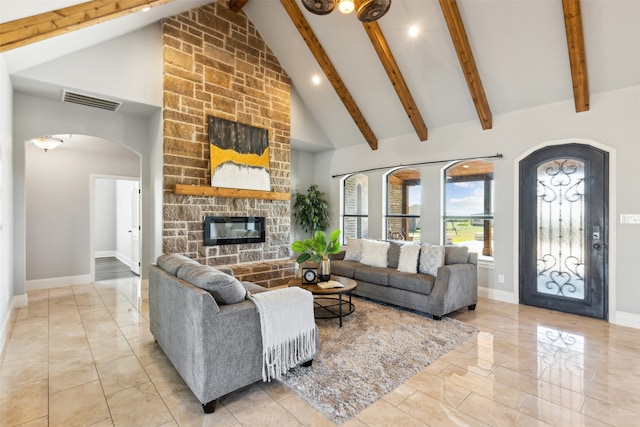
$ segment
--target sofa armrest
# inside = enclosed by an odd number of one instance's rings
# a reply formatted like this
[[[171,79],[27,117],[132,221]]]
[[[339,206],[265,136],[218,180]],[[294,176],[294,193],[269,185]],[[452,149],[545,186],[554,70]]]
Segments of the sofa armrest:
[[[429,306],[427,311],[431,314],[437,316],[442,316],[451,312],[477,303],[477,266],[468,262],[467,264],[457,264],[442,266],[438,268],[436,279],[431,294],[432,298],[429,299]]]
[[[233,270],[229,267],[225,266],[213,266],[220,271],[229,275],[235,278]]]

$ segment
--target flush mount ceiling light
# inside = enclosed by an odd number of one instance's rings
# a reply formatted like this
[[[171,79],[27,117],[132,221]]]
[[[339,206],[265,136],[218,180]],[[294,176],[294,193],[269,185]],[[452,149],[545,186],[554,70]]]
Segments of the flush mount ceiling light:
[[[31,140],[36,146],[42,149],[46,152],[55,149],[63,143],[63,140],[57,137],[51,136],[42,136]]]
[[[355,8],[357,17],[362,22],[372,22],[384,16],[388,11],[391,5],[391,0],[301,0],[304,7],[310,12],[319,15],[325,15],[331,13],[337,6],[341,12],[346,14],[352,12]]]

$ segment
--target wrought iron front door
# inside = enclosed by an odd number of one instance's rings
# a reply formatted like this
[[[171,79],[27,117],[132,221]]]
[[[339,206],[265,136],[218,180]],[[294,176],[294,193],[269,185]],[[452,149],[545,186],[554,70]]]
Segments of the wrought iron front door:
[[[536,151],[520,162],[520,230],[519,242],[520,303],[604,319],[608,317],[607,304],[608,177],[608,153],[579,143],[549,147]]]

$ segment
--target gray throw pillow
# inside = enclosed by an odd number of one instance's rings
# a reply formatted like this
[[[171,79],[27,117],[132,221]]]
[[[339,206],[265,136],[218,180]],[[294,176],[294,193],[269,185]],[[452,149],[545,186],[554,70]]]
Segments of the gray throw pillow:
[[[347,241],[346,250],[344,258],[345,261],[351,261],[360,262],[362,254],[362,249],[363,239],[347,237]]]
[[[210,292],[219,305],[233,304],[241,302],[245,299],[247,293],[246,289],[239,280],[210,266],[185,264],[178,270],[177,277],[195,286]]]
[[[468,252],[469,250],[467,246],[447,245],[445,248],[445,265],[459,264],[468,263]]]
[[[418,271],[423,274],[427,274],[433,276],[437,276],[437,269],[444,264],[444,256],[445,250],[444,246],[440,246],[423,243],[421,245],[419,261],[418,267]]]
[[[175,276],[180,268],[186,263],[191,264],[200,265],[198,262],[181,254],[171,253],[173,254],[164,254],[158,257],[156,263],[159,267],[168,273]]]

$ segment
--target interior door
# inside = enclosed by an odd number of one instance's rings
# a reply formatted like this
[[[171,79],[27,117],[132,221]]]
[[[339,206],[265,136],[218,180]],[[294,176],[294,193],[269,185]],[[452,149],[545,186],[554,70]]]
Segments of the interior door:
[[[131,224],[132,222],[131,231],[131,258],[130,271],[139,276],[141,272],[140,247],[140,235],[141,231],[140,220],[140,198],[141,196],[139,188],[137,186],[131,189]]]
[[[571,313],[604,319],[608,317],[607,283],[608,259],[608,153],[586,145],[578,144],[567,144],[545,148],[535,152],[520,162],[520,199],[519,204],[520,226],[519,246],[520,303]]]

